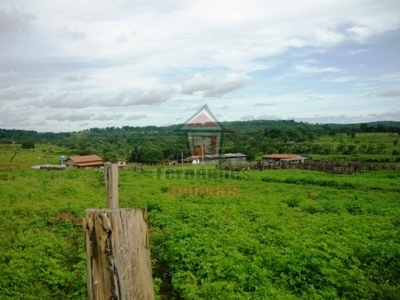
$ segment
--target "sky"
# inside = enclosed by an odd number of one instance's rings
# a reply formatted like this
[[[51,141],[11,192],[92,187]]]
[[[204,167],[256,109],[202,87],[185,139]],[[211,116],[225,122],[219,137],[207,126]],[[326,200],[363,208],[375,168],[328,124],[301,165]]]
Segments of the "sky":
[[[0,128],[35,130],[41,132],[79,131],[91,128],[158,125],[163,126],[182,123],[206,103],[219,121],[233,121],[262,119],[303,121],[313,123],[353,123],[386,120],[400,121],[400,0],[305,0],[301,1],[233,0],[132,0],[128,1],[56,0],[0,0]]]

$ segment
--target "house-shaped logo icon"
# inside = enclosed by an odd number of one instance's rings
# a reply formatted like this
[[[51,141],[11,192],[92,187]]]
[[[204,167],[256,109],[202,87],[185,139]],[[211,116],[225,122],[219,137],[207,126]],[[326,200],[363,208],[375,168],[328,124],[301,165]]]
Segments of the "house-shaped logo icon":
[[[191,156],[197,156],[212,155],[219,154],[221,147],[224,133],[231,133],[231,131],[227,130],[215,117],[206,104],[182,125],[175,129],[176,132],[183,132],[190,146]]]

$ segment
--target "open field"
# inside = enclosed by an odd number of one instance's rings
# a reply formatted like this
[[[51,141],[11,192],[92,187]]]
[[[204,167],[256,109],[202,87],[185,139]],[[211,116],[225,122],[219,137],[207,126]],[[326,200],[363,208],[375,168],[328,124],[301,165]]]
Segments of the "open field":
[[[52,145],[36,145],[35,149],[21,149],[21,144],[16,144],[15,148],[17,152],[15,157],[12,162],[12,168],[28,168],[34,165],[45,164],[58,164],[60,156],[67,154],[65,150],[59,147]],[[0,170],[8,168],[10,164],[10,160],[13,156],[13,146],[9,144],[0,144]]]
[[[219,173],[213,168],[203,172],[200,166],[191,170],[188,179],[175,168],[171,171],[147,167],[144,172],[120,171],[120,207],[139,207],[148,209],[151,248],[156,289],[160,299],[400,299],[400,201],[398,184],[400,177],[399,171],[385,171],[352,175],[337,175],[297,170],[270,170],[245,173]],[[102,170],[78,170],[48,171],[17,168],[8,172],[4,169],[0,173],[0,299],[86,299],[85,257],[81,221],[86,208],[105,207],[105,193]]]

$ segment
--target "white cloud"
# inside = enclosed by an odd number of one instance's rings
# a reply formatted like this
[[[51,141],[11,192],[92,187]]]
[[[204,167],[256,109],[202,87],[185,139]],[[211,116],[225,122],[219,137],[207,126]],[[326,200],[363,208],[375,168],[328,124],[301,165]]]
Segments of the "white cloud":
[[[348,82],[356,80],[356,77],[352,76],[345,76],[343,77],[337,77],[332,79],[328,79],[328,81],[337,83],[341,83]]]
[[[384,74],[376,78],[373,78],[373,80],[375,80],[385,82],[392,82],[399,83],[400,85],[400,72],[396,72],[398,73],[392,73]]]
[[[144,105],[152,106],[155,105],[159,105],[167,101],[176,93],[176,89],[170,86],[158,84],[154,84],[149,86],[145,88],[137,88],[117,94],[112,97],[97,102],[97,105],[101,107],[133,106]]]
[[[370,29],[366,27],[359,26],[355,26],[353,27],[348,29],[348,32],[354,35],[356,39],[362,41],[369,37],[372,33],[371,29]]]
[[[356,55],[364,53],[368,53],[370,51],[366,49],[355,49],[357,50],[352,50],[348,51],[348,54],[351,55]]]
[[[73,93],[65,92],[61,94],[57,92],[51,92],[51,95],[46,95],[42,98],[38,100],[32,100],[25,103],[25,105],[30,105],[36,107],[43,108],[78,109],[86,108],[94,105],[94,100],[89,98],[85,96],[80,93]]]
[[[69,75],[67,76],[66,76],[62,79],[66,82],[72,83],[79,82],[83,82],[88,80],[89,78],[86,76],[73,75]]]
[[[8,109],[0,110],[0,126],[6,127],[17,128],[21,128],[21,126],[24,126],[29,124],[30,115],[29,112],[23,111],[19,111]]]
[[[347,38],[342,34],[338,33],[333,30],[325,29],[317,29],[315,32],[315,39],[319,42],[327,45],[332,44],[332,45],[337,44],[342,42]]]
[[[13,86],[8,88],[0,89],[0,101],[10,101],[27,98],[35,97],[39,95],[39,92],[29,87],[22,87],[18,88]]]
[[[147,117],[146,115],[142,114],[131,114],[133,115],[128,115],[124,118],[129,121],[130,120],[137,120],[142,119]]]
[[[338,68],[334,67],[321,67],[306,65],[296,65],[296,70],[302,73],[322,73],[337,72],[342,71]]]
[[[263,103],[256,103],[252,106],[273,106],[273,104],[271,103],[261,102]]]
[[[249,84],[251,79],[245,74],[239,74],[231,73],[222,78],[215,77],[209,76],[205,77],[201,74],[197,74],[186,82],[182,87],[181,93],[186,94],[193,94],[200,91],[203,97],[220,97],[228,93],[241,88]]]
[[[83,1],[49,1],[2,0],[0,7],[0,112],[27,110],[29,116],[47,115],[59,117],[60,122],[47,122],[50,130],[58,130],[57,126],[65,128],[70,110],[91,115],[85,122],[98,126],[104,118],[122,127],[127,117],[134,124],[160,124],[168,114],[173,114],[172,121],[178,108],[201,106],[205,98],[212,100],[218,108],[229,107],[229,119],[238,119],[243,115],[257,116],[260,109],[266,110],[264,98],[273,101],[268,113],[284,116],[284,112],[303,114],[306,109],[323,110],[334,108],[345,111],[343,101],[336,99],[354,99],[355,95],[371,93],[369,99],[358,98],[358,106],[373,111],[378,105],[390,110],[400,83],[400,74],[395,72],[398,60],[395,51],[383,53],[383,49],[394,49],[399,38],[400,18],[398,1],[348,0],[265,1],[253,0],[211,1],[164,0],[103,2]],[[304,109],[304,101],[319,99],[317,95],[333,95],[318,102],[319,106]],[[139,107],[141,113],[126,115],[126,109]],[[337,83],[355,82],[340,90]],[[303,90],[310,90],[306,95],[297,95]],[[39,124],[41,120],[33,119],[32,123]],[[121,114],[126,117],[112,119]],[[15,121],[17,127],[24,122]]]
[[[105,121],[108,120],[118,120],[122,118],[123,116],[123,114],[106,114],[102,113],[104,114],[99,114],[92,118],[90,119],[93,120]]]
[[[60,113],[50,114],[45,116],[46,120],[55,120],[59,122],[66,121],[71,122],[86,121],[91,119],[96,114],[92,113],[88,113],[77,111],[71,111],[73,112],[65,113]]]

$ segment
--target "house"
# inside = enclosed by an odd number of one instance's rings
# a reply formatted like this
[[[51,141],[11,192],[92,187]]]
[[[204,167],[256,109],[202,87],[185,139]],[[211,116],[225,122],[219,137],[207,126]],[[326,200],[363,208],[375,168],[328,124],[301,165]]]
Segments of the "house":
[[[103,162],[101,158],[99,156],[95,155],[87,155],[83,156],[73,156],[68,158],[65,162],[65,166],[68,168],[98,168],[103,166]]]
[[[302,163],[309,158],[305,157],[304,157],[297,154],[270,154],[268,155],[264,155],[262,158],[262,162],[267,164],[274,163],[287,162],[291,163],[292,162],[297,163],[301,162]]]

